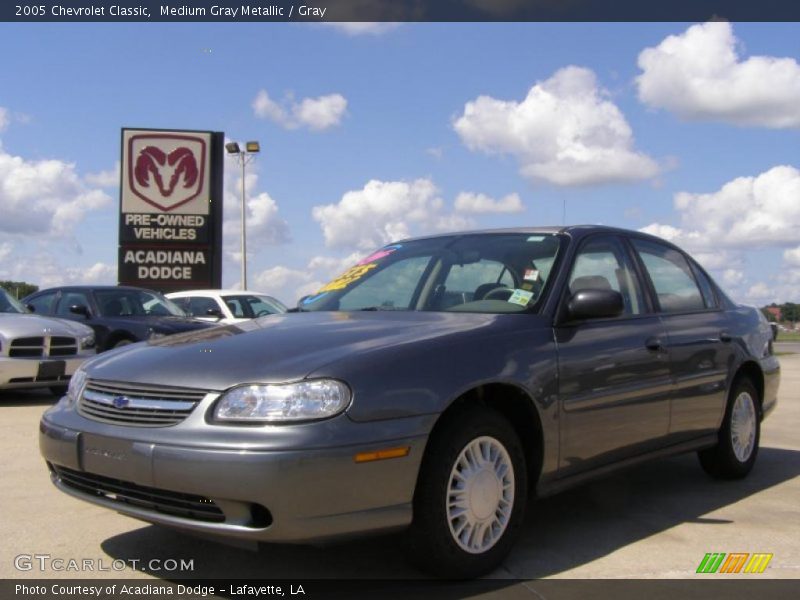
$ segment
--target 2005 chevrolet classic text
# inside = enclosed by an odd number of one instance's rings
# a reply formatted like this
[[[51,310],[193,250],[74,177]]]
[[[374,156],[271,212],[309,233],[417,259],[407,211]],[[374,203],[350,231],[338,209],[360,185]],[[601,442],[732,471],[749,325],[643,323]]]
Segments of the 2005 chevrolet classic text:
[[[289,313],[137,344],[98,356],[73,375],[68,394],[41,419],[40,444],[56,487],[74,496],[156,524],[253,541],[302,542],[405,528],[410,555],[435,574],[453,577],[476,576],[498,566],[518,535],[529,497],[551,494],[617,468],[667,454],[697,451],[703,468],[713,477],[745,477],[756,461],[761,420],[775,407],[780,372],[769,325],[757,309],[734,304],[695,261],[670,243],[645,234],[593,225],[452,234],[398,242],[374,252]]]

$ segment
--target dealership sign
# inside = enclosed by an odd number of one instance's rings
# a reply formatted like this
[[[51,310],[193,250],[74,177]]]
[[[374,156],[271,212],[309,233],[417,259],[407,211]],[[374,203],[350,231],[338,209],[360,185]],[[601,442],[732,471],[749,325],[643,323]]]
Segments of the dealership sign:
[[[223,134],[217,132],[122,129],[121,207],[119,239],[119,283],[169,291],[202,287],[221,288],[221,255]]]

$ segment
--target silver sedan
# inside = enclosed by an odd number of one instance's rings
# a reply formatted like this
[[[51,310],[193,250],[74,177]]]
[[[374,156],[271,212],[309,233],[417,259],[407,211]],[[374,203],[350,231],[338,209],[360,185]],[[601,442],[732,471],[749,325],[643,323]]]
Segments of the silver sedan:
[[[49,387],[55,394],[63,393],[71,376],[84,360],[96,354],[93,329],[81,324],[59,319],[30,314],[21,303],[0,288],[0,389]]]

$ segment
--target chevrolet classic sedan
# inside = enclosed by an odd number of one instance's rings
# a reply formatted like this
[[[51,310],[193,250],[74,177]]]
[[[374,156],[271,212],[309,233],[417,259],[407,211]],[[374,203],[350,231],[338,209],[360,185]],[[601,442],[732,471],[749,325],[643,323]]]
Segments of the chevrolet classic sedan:
[[[68,394],[41,418],[40,445],[54,485],[73,496],[155,524],[246,541],[306,542],[403,529],[410,557],[430,572],[447,577],[472,577],[492,570],[503,560],[519,533],[530,497],[549,495],[620,468],[665,455],[697,451],[701,467],[712,477],[734,479],[746,476],[756,462],[761,421],[776,405],[779,371],[769,326],[758,310],[735,304],[694,260],[672,244],[645,234],[594,225],[451,234],[396,242],[377,251],[303,301],[294,312],[151,341],[102,354],[75,373]]]

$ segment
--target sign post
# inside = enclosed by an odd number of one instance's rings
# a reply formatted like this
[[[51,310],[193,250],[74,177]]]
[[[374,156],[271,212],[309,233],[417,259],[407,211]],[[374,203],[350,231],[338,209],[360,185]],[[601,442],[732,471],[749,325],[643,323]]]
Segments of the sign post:
[[[118,277],[119,284],[139,286],[166,292],[200,288],[221,288],[222,234],[223,152],[224,134],[220,132],[141,129],[122,128]]]

